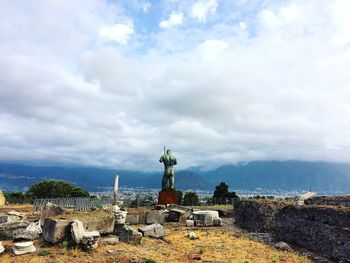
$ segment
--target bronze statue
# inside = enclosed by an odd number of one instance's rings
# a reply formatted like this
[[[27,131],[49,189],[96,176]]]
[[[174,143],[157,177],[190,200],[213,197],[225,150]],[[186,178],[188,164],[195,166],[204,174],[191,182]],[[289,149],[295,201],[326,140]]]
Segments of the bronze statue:
[[[166,188],[170,188],[173,189],[174,187],[174,165],[178,164],[177,163],[176,157],[172,155],[170,150],[168,149],[160,158],[159,162],[163,162],[164,166],[164,173],[162,181],[162,190],[166,190]]]

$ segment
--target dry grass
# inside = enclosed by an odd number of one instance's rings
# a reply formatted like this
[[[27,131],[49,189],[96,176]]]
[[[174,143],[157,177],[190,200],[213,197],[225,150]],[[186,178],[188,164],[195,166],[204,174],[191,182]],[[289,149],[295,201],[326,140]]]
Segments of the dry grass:
[[[39,241],[34,242],[37,248],[37,253],[30,255],[14,256],[9,253],[11,242],[5,240],[4,244],[8,252],[4,255],[0,256],[0,262],[5,263],[14,262],[25,263],[29,262],[34,263],[56,263],[91,262],[95,263],[100,262],[128,262],[132,259],[139,260],[145,258],[154,260],[157,262],[208,262],[275,262],[286,262],[305,263],[310,261],[293,253],[279,251],[266,245],[250,240],[244,237],[238,237],[223,228],[214,228],[192,229],[199,238],[195,240],[189,240],[187,235],[191,230],[184,227],[167,228],[167,235],[165,240],[160,240],[148,238],[143,238],[142,245],[137,246],[123,243],[119,243],[114,245],[99,246],[97,250],[93,252],[84,252],[76,248],[64,249],[57,245],[49,248],[41,248]],[[49,251],[49,254],[45,256],[39,256],[41,251]],[[109,254],[106,250],[112,250],[114,254]]]

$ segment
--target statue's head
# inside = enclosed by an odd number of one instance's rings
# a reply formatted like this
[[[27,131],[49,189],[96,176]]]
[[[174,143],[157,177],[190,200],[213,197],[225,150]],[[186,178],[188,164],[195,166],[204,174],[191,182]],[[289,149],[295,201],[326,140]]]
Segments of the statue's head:
[[[169,155],[171,154],[171,150],[169,149],[165,152]]]

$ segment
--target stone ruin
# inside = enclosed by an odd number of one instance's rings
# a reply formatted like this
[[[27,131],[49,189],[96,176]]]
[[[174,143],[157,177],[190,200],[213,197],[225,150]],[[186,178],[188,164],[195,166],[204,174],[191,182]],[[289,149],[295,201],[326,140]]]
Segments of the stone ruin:
[[[0,189],[0,206],[7,204],[6,203],[6,199],[2,191]]]
[[[234,204],[235,224],[242,228],[255,232],[269,233],[277,240],[308,249],[308,250],[322,255],[338,262],[350,262],[350,207],[341,206],[309,205],[299,205],[289,204],[285,202],[255,200],[240,200]],[[314,197],[308,200],[314,199],[319,200],[319,198]]]

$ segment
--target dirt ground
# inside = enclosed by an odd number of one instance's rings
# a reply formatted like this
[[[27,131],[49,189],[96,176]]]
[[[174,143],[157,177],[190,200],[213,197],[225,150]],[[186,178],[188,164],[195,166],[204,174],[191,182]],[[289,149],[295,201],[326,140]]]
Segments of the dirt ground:
[[[15,256],[11,253],[12,241],[3,241],[6,252],[0,255],[0,263],[14,262],[25,263],[40,263],[81,262],[79,263],[88,262],[94,263],[101,262],[141,262],[142,259],[147,259],[151,262],[234,262],[240,263],[257,262],[263,263],[268,262],[304,262],[312,262],[308,259],[291,252],[283,252],[269,246],[253,240],[238,231],[233,226],[231,220],[224,220],[224,227],[193,227],[189,228],[179,223],[165,223],[166,237],[162,240],[144,237],[141,245],[131,245],[120,242],[115,245],[109,245],[99,246],[94,252],[85,252],[76,247],[68,247],[61,244],[51,246],[40,240],[33,242],[37,249],[36,253],[19,256]],[[12,207],[12,210],[31,213],[31,208],[25,207]],[[193,232],[197,235],[198,239],[191,241],[188,237],[188,232]],[[137,212],[137,209],[131,209],[130,212]]]

